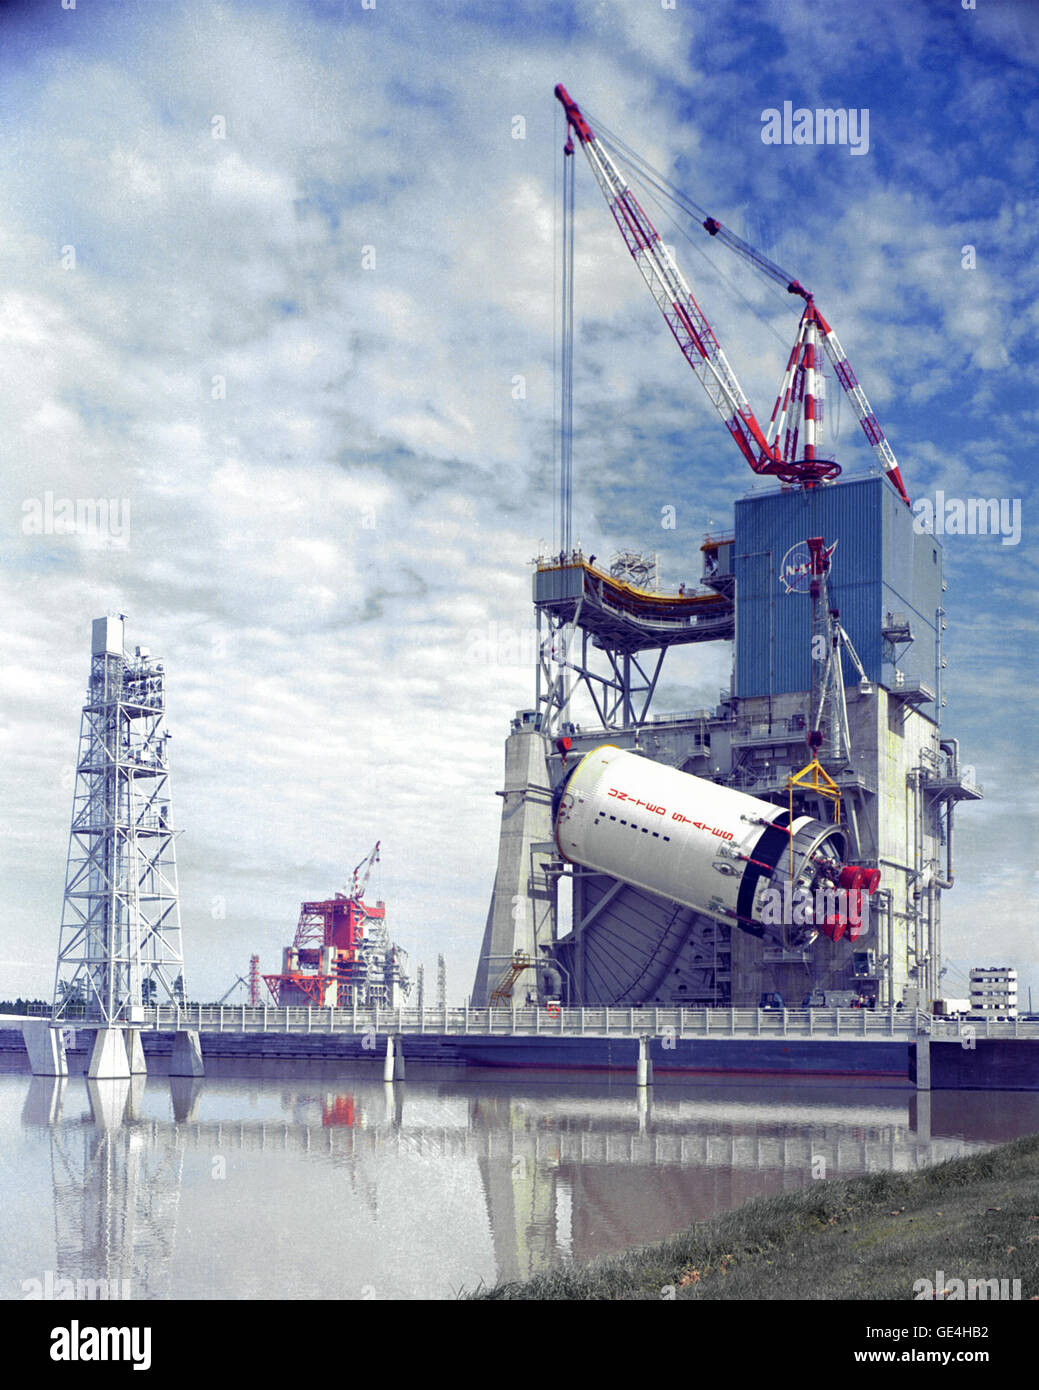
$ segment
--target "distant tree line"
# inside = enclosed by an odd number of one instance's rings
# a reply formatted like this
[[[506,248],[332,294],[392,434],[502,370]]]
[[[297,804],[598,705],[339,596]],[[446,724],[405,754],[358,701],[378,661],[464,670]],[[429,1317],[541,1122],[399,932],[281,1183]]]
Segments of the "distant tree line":
[[[0,1014],[50,1013],[53,1004],[50,1000],[21,998],[0,999]],[[86,1013],[82,986],[63,989],[63,1014],[69,1019]],[[147,1006],[166,1001],[158,1001],[156,982],[147,978],[142,984],[142,1002]],[[181,997],[181,1007],[196,1008],[199,1001],[183,999],[183,979],[179,976],[174,986],[175,993]],[[215,1002],[201,1007],[217,1007]]]
[[[41,999],[24,999],[19,997],[14,1000],[0,1000],[0,1014],[24,1014],[34,1011],[38,1012],[42,1010],[49,1011],[51,1006],[49,1001]]]

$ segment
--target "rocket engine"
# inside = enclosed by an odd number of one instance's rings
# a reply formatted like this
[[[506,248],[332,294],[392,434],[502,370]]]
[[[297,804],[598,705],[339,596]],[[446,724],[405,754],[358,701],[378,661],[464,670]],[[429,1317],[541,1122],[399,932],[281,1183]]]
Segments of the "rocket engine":
[[[789,810],[609,745],[590,750],[565,776],[553,793],[553,822],[557,847],[564,860],[617,878],[719,920],[732,922],[757,937],[769,937],[791,950],[810,945],[821,932],[835,942],[845,936],[853,942],[867,929],[869,897],[880,883],[879,869],[846,864],[847,845],[842,827],[803,815],[790,820]]]

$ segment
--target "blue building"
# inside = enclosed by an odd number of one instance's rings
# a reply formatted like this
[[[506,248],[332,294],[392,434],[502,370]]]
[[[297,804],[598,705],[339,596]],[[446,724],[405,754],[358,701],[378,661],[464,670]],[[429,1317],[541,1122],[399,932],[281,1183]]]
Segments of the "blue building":
[[[735,537],[731,561],[736,580],[735,696],[740,699],[807,691],[811,681],[811,605],[808,595],[807,538],[821,536],[832,550],[828,580],[831,606],[839,607],[841,620],[871,681],[910,694],[918,711],[939,722],[941,669],[942,551],[937,538],[917,530],[914,516],[883,477],[878,475],[811,490],[792,488],[745,497],[735,505]],[[853,684],[859,676],[844,656],[845,685]]]

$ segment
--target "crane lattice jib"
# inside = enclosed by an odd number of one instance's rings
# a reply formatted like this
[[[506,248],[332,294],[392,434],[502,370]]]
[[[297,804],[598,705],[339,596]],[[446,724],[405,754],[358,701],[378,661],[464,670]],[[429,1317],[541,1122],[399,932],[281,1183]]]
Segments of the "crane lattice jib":
[[[796,340],[789,356],[784,375],[768,427],[768,440],[788,459],[796,456],[797,428],[794,418],[797,404],[796,399],[797,369],[803,347],[807,320],[802,316]]]
[[[790,471],[766,439],[733,370],[683,276],[610,156],[602,147],[562,84],[554,90],[566,112],[568,123],[581,144],[598,183],[633,258],[679,346],[750,466],[756,472],[786,474]]]
[[[363,899],[373,867],[379,860],[381,841],[377,841],[369,855],[358,864],[353,871],[352,880],[349,896],[355,899]],[[365,869],[363,880],[359,877],[361,869]]]
[[[784,286],[789,293],[798,295],[806,301],[809,313],[821,331],[825,351],[840,385],[850,399],[861,426],[881,465],[906,505],[911,505],[895,455],[836,335],[815,305],[813,295],[796,280],[711,216],[702,223],[706,231],[742,256],[777,283]]]

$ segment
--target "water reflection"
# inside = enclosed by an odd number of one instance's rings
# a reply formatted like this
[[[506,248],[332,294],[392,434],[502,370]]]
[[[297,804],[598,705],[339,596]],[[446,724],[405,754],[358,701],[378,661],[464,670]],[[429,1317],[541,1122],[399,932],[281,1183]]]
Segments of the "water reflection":
[[[21,1117],[26,1128],[44,1126],[48,1130],[52,1178],[56,1259],[52,1276],[54,1289],[91,1296],[151,1299],[169,1297],[170,1262],[181,1188],[184,1136],[176,1125],[142,1126],[137,1116],[147,1080],[143,1075],[120,1080],[84,1080],[89,1111],[67,1116],[68,1078],[32,1078]]]
[[[328,1297],[440,1297],[483,1280],[523,1278],[566,1257],[581,1261],[659,1238],[753,1197],[808,1186],[816,1173],[833,1179],[871,1171],[912,1169],[1039,1129],[1039,1094],[938,1093],[929,1096],[860,1087],[701,1085],[638,1093],[634,1086],[561,1082],[533,1085],[526,1076],[382,1083],[319,1064],[294,1078],[262,1071],[173,1080],[141,1076],[122,1081],[2,1077],[3,1083],[28,1085],[21,1116],[24,1135],[47,1139],[53,1192],[56,1278],[104,1282],[135,1297]]]

